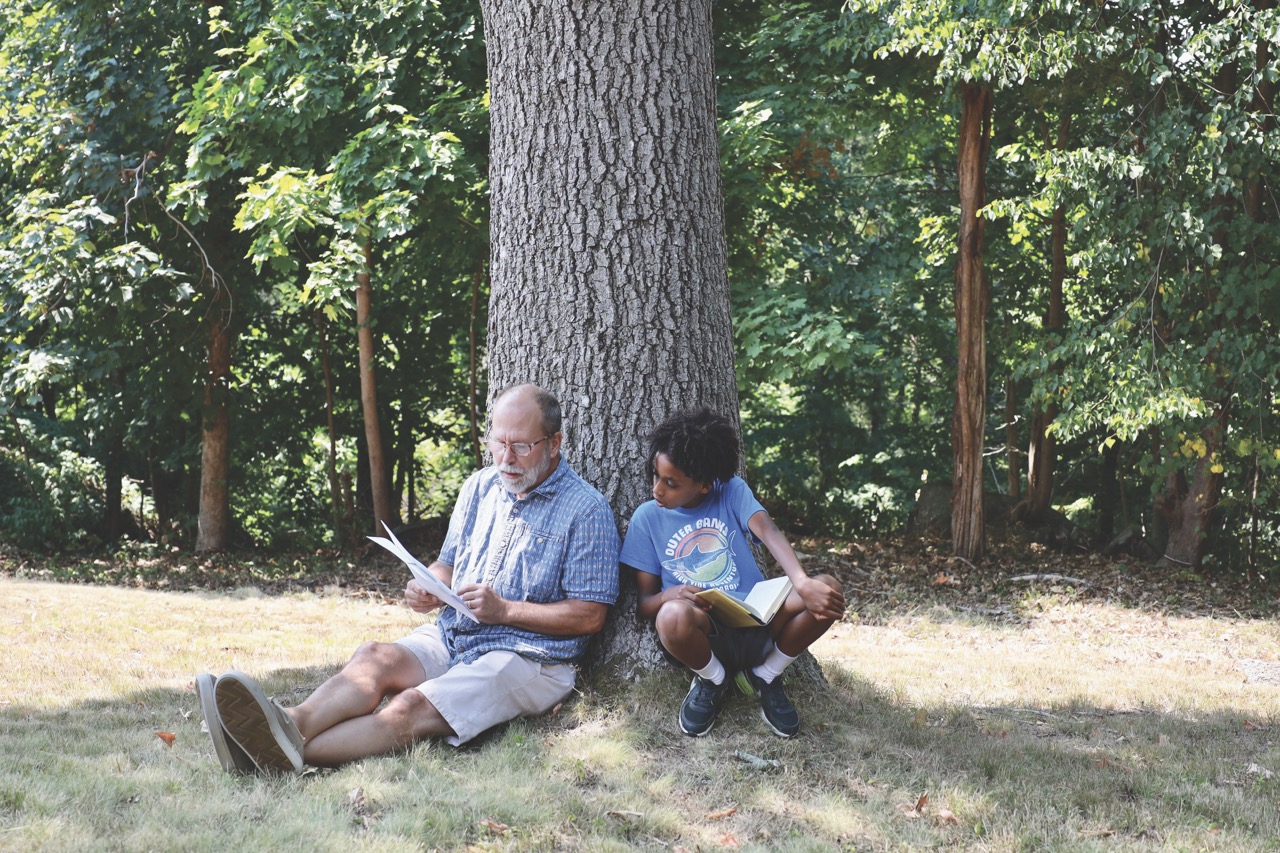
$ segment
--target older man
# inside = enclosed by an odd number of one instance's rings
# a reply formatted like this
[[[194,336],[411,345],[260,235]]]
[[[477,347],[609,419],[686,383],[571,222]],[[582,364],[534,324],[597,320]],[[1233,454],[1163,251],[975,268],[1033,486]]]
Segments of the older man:
[[[456,747],[495,725],[518,716],[544,713],[569,696],[576,680],[573,664],[583,653],[590,635],[600,630],[617,595],[619,539],[611,510],[604,498],[561,458],[561,416],[558,400],[540,387],[523,384],[500,394],[492,409],[488,445],[495,464],[470,476],[458,498],[440,555],[428,569],[466,601],[478,622],[446,607],[436,621],[395,642],[363,644],[344,667],[295,708],[283,708],[270,699],[250,677],[235,671],[196,680],[214,748],[225,770],[298,772],[304,764],[332,766],[401,748],[423,737],[440,737]],[[444,603],[411,579],[404,593],[413,610],[427,614]]]

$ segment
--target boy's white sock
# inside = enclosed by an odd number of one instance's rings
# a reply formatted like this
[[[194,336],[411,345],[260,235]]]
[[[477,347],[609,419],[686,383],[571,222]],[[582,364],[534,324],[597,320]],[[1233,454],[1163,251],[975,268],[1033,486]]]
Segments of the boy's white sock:
[[[770,683],[778,677],[796,658],[782,653],[775,644],[762,663],[753,668],[753,672],[766,683]]]
[[[723,683],[725,676],[725,670],[722,664],[713,653],[708,663],[703,668],[693,670],[697,675],[717,685]]]

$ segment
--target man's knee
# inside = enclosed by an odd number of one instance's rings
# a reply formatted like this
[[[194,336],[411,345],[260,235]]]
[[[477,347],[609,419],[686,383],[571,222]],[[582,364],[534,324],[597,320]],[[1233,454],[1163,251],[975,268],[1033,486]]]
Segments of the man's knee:
[[[375,641],[369,641],[360,645],[353,654],[347,666],[361,665],[385,666],[400,657],[401,649],[394,644]]]
[[[411,685],[407,682],[418,683],[421,679],[414,680],[421,667],[410,671],[411,666],[417,664],[417,659],[409,650],[394,643],[370,641],[358,647],[344,669],[347,675],[396,689],[402,689]]]
[[[393,729],[402,745],[425,737],[454,735],[454,731],[438,710],[422,692],[416,689],[408,689],[392,697],[379,714]]]

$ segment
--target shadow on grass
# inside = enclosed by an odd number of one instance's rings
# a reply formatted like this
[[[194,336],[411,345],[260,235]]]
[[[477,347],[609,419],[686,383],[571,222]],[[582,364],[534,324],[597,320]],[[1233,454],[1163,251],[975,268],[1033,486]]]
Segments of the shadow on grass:
[[[0,709],[0,849],[266,849],[279,843],[327,850],[359,846],[455,849],[622,849],[645,847],[868,850],[945,845],[1032,849],[1117,844],[1127,849],[1273,849],[1280,827],[1280,761],[1274,719],[1257,719],[1257,709],[1225,709],[1192,719],[1159,712],[1117,713],[1081,702],[1046,708],[912,707],[897,703],[849,670],[828,663],[829,685],[798,683],[789,686],[803,719],[801,735],[778,740],[767,731],[753,699],[734,693],[709,736],[693,739],[679,733],[674,720],[688,680],[673,668],[625,685],[594,677],[557,714],[498,727],[461,751],[427,741],[403,753],[299,777],[234,777],[218,770],[193,691],[156,688],[44,711],[10,705]],[[334,670],[318,667],[261,672],[263,685],[289,705],[298,702]],[[157,733],[176,735],[171,747]]]

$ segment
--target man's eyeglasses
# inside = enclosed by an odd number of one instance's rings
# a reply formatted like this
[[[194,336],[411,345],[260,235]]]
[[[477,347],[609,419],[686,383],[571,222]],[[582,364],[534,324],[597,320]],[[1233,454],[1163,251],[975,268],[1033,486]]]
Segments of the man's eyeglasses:
[[[487,446],[491,454],[496,458],[501,458],[508,449],[520,458],[527,457],[537,445],[551,437],[545,436],[531,443],[522,442],[508,443],[491,438],[487,440]]]

